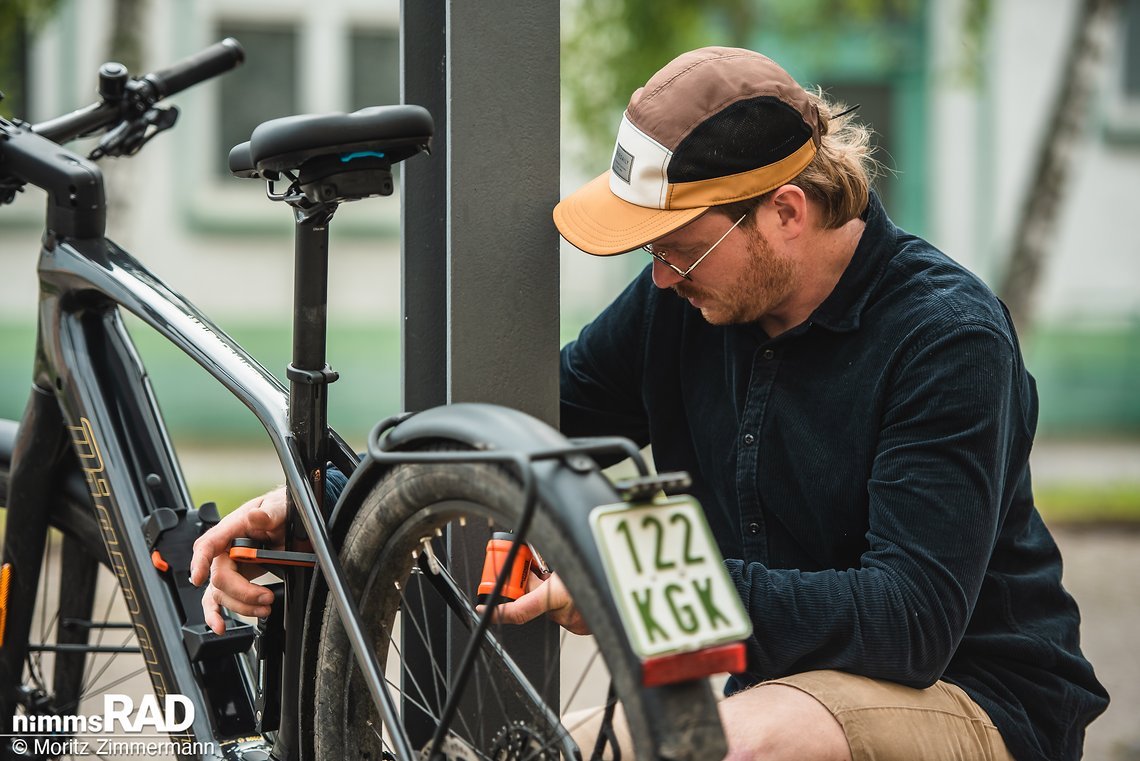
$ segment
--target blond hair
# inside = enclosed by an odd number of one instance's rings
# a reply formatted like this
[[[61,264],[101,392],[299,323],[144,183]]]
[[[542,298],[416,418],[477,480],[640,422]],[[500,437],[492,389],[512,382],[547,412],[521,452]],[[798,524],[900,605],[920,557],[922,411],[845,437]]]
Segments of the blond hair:
[[[817,203],[822,212],[821,225],[827,229],[834,229],[861,215],[868,203],[870,187],[880,168],[879,162],[873,157],[872,129],[863,124],[856,122],[844,103],[827,101],[821,89],[808,92],[809,100],[819,111],[821,141],[814,158],[800,174],[786,183],[800,187],[808,197]],[[744,215],[770,198],[771,192],[747,200],[716,206],[714,210],[734,219]],[[745,224],[752,223],[750,215]]]

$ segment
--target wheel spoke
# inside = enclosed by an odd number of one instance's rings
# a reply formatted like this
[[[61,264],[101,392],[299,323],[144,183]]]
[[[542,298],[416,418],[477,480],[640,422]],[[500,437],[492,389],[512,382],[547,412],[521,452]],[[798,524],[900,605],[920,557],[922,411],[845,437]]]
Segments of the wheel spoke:
[[[443,705],[443,697],[440,691],[441,684],[445,683],[445,677],[434,657],[429,659],[433,670],[432,684],[437,710],[433,716],[438,717]],[[420,591],[418,595],[420,602],[420,607],[424,622],[428,622],[429,612],[423,592],[423,571],[418,563],[412,567],[412,573],[419,573]],[[425,644],[428,653],[436,653],[435,646],[431,634],[432,627],[427,626],[425,631],[421,631],[421,639]],[[430,538],[425,547],[425,551],[432,552]],[[407,602],[405,598],[403,607],[407,608]],[[420,628],[417,620],[416,621],[418,631]]]
[[[94,668],[94,657],[88,657],[84,667],[84,674],[81,680],[79,693],[80,697],[90,694],[89,685],[100,677],[115,659],[110,657],[99,673],[92,678],[91,673]],[[101,623],[105,624],[109,622],[116,597],[116,587],[107,593],[107,604],[104,611]],[[100,626],[98,630],[95,643],[97,647],[102,644],[107,628]],[[123,644],[129,641],[131,637],[129,635]]]
[[[401,589],[401,621],[410,620],[422,642],[426,644],[429,653],[433,653],[430,635],[430,626],[426,631],[416,616],[411,613],[408,599],[405,593]],[[434,713],[427,711],[434,718],[438,718],[443,703],[439,691],[439,685],[447,680],[444,673],[435,659],[431,657],[430,661],[432,672],[433,691],[435,692],[437,709]],[[420,607],[426,623],[428,615],[422,584],[418,595],[420,602]],[[424,701],[428,703],[428,696],[418,684],[410,670],[405,669],[405,673],[409,674]],[[390,637],[391,647],[399,654],[399,646],[395,644],[395,637]],[[401,654],[400,663],[404,662]]]
[[[53,536],[53,532],[49,529],[46,539],[45,555],[44,562],[41,568],[40,577],[41,600],[46,600],[47,591],[51,588],[47,573],[48,569],[55,567],[52,561],[55,542]],[[39,613],[39,635],[40,641],[47,641],[48,635],[48,630],[45,623],[48,605],[41,603]],[[39,685],[46,693],[47,687],[43,680],[42,667],[42,653],[37,652],[34,656],[36,671],[39,676]]]
[[[442,707],[439,703],[434,711],[423,704],[428,702],[427,697],[411,669],[404,668],[402,671],[404,676],[411,680],[413,686],[422,699],[423,703],[411,699],[413,705],[435,720],[439,720]],[[389,637],[390,646],[396,654],[400,663],[404,662],[399,646],[395,642],[396,637]],[[410,700],[408,693],[388,679],[387,682],[403,697]],[[443,673],[436,662],[432,659],[431,663],[434,671],[443,679]],[[470,728],[466,726],[466,718],[460,713],[459,720],[464,723],[466,731],[470,734]],[[414,620],[414,616],[406,615],[406,610],[401,619],[410,618]],[[417,623],[417,631],[421,631]],[[401,598],[405,597],[401,592]]]

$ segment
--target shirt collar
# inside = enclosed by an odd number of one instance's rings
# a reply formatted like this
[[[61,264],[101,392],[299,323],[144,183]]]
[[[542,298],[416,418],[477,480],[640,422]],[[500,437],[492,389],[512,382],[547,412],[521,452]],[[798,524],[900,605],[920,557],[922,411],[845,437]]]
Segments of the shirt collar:
[[[861,314],[877,281],[880,277],[886,265],[895,253],[898,231],[887,215],[876,193],[871,191],[868,204],[861,217],[865,223],[865,228],[850,262],[833,290],[809,318],[809,322],[836,332],[846,332],[858,329]]]

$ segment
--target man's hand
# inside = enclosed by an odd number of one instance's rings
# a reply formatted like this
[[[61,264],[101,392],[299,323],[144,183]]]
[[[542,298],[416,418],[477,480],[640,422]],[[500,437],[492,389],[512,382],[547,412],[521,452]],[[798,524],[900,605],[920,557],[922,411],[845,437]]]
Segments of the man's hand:
[[[267,572],[262,566],[246,563],[238,564],[229,557],[228,551],[233,539],[244,537],[268,543],[269,548],[281,548],[284,543],[284,526],[286,515],[286,488],[279,488],[249,501],[227,516],[195,541],[191,563],[190,581],[197,586],[210,581],[201,601],[207,625],[218,635],[225,633],[225,625],[220,608],[224,607],[242,615],[261,617],[268,616],[273,598],[272,592],[250,581]]]
[[[590,630],[575,606],[567,589],[556,574],[551,574],[544,579],[532,573],[528,580],[528,592],[512,602],[501,603],[496,606],[493,620],[498,623],[517,624],[525,623],[545,614],[553,621],[572,633],[582,635],[589,634]],[[478,606],[477,610],[481,611],[484,606]]]

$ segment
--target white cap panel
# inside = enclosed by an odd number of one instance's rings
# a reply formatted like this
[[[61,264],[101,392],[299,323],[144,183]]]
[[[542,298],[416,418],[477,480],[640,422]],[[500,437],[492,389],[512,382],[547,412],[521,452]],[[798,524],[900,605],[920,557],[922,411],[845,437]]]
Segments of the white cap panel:
[[[668,186],[667,171],[672,152],[639,130],[623,115],[611,161],[610,189],[618,197],[630,203],[645,207],[664,209]]]

